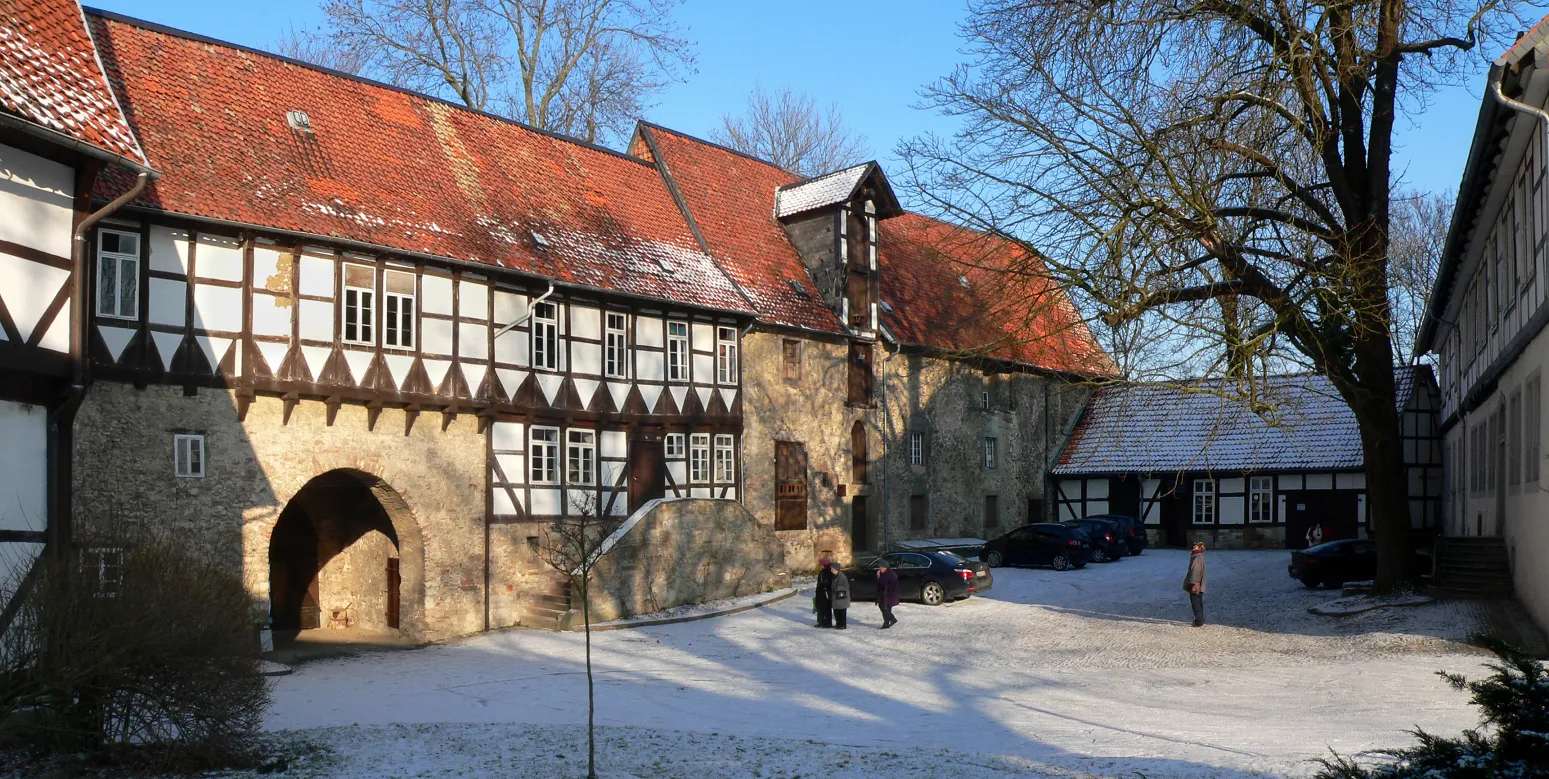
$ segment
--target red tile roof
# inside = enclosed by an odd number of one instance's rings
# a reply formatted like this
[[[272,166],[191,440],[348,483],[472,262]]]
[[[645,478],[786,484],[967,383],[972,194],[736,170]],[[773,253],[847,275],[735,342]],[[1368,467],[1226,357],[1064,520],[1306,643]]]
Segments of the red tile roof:
[[[76,0],[0,0],[0,109],[71,138],[143,165],[146,160],[118,104],[114,100]]]
[[[655,168],[649,163],[406,91],[298,64],[275,56],[94,11],[89,20],[118,94],[162,176],[137,204],[170,212],[348,240],[401,251],[485,264],[611,291],[738,311],[747,307],[735,288],[700,249]],[[294,130],[287,117],[290,111],[304,111],[314,132]],[[99,186],[97,196],[110,196],[126,183],[122,180]],[[539,248],[532,233],[542,234],[549,248]]]

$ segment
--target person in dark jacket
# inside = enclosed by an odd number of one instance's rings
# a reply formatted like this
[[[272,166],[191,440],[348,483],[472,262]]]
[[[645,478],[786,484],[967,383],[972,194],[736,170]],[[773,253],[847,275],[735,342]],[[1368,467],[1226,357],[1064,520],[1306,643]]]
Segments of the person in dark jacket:
[[[1197,540],[1193,545],[1186,575],[1183,585],[1183,589],[1188,592],[1194,617],[1193,627],[1203,627],[1205,618],[1204,614],[1203,597],[1206,587],[1205,563],[1204,559],[1205,543]]]
[[[833,573],[830,568],[832,564],[829,558],[825,557],[820,560],[820,566],[814,599],[814,609],[816,613],[816,628],[833,628],[832,593]]]
[[[831,604],[833,612],[834,628],[841,630],[847,629],[847,610],[850,605],[850,595],[847,578],[842,572],[837,564],[830,564],[829,568],[832,573],[831,596]]]
[[[891,611],[899,602],[899,584],[896,572],[892,570],[885,558],[880,561],[877,573],[876,588],[877,603],[882,614],[883,622],[880,629],[887,629],[898,622]]]

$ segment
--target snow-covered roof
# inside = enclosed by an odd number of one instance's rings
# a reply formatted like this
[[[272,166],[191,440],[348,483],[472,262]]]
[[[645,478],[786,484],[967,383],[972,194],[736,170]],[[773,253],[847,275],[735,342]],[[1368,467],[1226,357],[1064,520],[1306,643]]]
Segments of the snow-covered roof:
[[[849,201],[871,168],[870,162],[848,168],[785,186],[777,190],[775,211],[776,218],[784,218],[816,209]]]
[[[1232,398],[1219,381],[1203,381],[1192,384],[1143,384],[1100,389],[1090,401],[1052,471],[1055,475],[1154,473],[1193,471],[1273,471],[1357,469],[1365,463],[1356,418],[1327,377],[1311,374],[1272,377],[1260,383],[1257,413],[1249,401]],[[1425,367],[1404,367],[1395,371],[1397,409],[1406,408]]]

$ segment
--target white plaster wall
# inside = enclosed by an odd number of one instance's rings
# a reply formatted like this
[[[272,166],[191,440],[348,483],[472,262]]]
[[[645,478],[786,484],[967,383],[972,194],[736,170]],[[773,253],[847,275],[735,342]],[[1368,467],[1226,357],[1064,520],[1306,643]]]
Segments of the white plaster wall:
[[[47,481],[46,458],[47,451],[46,410],[40,406],[0,400],[0,529],[42,531],[46,526],[46,489]]]
[[[150,229],[150,247],[149,266],[152,270],[183,274],[188,273],[189,233],[185,230],[152,225]]]
[[[1219,498],[1219,522],[1224,525],[1239,525],[1245,523],[1245,498],[1241,496],[1224,496]],[[1236,479],[1240,483],[1242,479]]]
[[[1549,459],[1543,459],[1549,451],[1549,444],[1544,435],[1545,408],[1549,406],[1541,396],[1539,417],[1540,477],[1538,483],[1507,490],[1504,536],[1512,561],[1514,583],[1518,599],[1529,612],[1540,628],[1549,629],[1549,490]],[[1520,389],[1526,380],[1537,374],[1542,382],[1549,378],[1549,331],[1541,331],[1529,343],[1522,355],[1502,376],[1495,391],[1481,409],[1493,409],[1500,399]],[[1494,512],[1495,497],[1476,497],[1470,501],[1470,515],[1482,510],[1487,518]]]
[[[465,280],[459,282],[458,300],[460,307],[460,316],[468,318],[487,319],[489,314],[488,287],[484,284],[470,282]]]
[[[195,286],[194,297],[195,315],[194,324],[196,328],[211,330],[237,332],[242,330],[242,289],[199,284]],[[202,259],[196,259],[196,267],[202,267]]]
[[[213,279],[234,282],[242,282],[244,273],[244,262],[241,242],[235,239],[215,235],[201,234],[198,239],[195,258],[195,275],[200,278]]]
[[[18,244],[59,257],[69,257],[72,228],[73,173],[71,168],[8,146],[0,145],[0,239]]]

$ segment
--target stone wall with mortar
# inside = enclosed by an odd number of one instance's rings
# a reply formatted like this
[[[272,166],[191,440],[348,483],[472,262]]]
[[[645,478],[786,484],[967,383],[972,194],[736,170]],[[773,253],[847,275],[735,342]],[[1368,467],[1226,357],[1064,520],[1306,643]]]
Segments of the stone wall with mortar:
[[[299,402],[285,424],[281,399],[261,396],[252,401],[244,421],[238,419],[234,395],[226,391],[202,390],[190,397],[177,387],[153,386],[144,389],[103,381],[90,389],[75,428],[74,507],[79,536],[88,536],[93,521],[127,521],[171,529],[244,578],[257,603],[266,606],[269,593],[269,538],[287,502],[314,477],[341,468],[360,475],[384,504],[398,537],[402,569],[401,608],[403,632],[420,639],[437,639],[473,633],[483,628],[486,446],[473,415],[458,416],[443,431],[441,415],[423,414],[407,436],[403,410],[384,409],[371,431],[364,406],[342,405],[332,425],[326,422],[326,405],[315,401]],[[206,438],[206,477],[177,479],[173,471],[173,434],[198,433]]]
[[[595,623],[663,610],[676,606],[773,591],[789,586],[790,576],[785,564],[785,548],[769,524],[760,521],[739,504],[728,500],[676,499],[661,502],[638,519],[597,562],[591,572],[588,599],[591,620]]]

